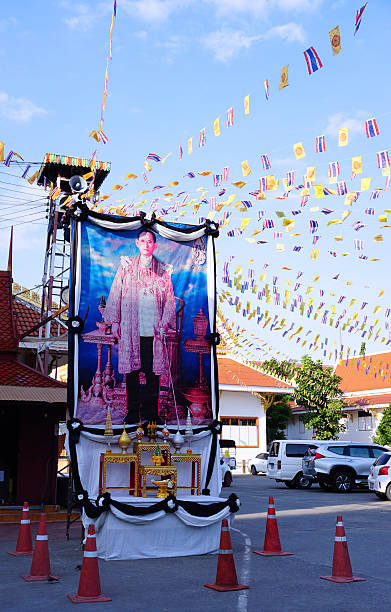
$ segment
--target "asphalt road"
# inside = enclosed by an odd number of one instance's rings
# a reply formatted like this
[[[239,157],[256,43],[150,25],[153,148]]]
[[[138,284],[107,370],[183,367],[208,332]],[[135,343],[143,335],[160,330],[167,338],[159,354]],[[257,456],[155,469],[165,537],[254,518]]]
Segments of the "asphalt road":
[[[230,489],[223,490],[222,496],[235,491],[243,503],[232,525],[231,536],[239,582],[250,585],[250,590],[220,593],[204,588],[204,583],[215,581],[217,562],[216,555],[134,561],[100,562],[101,588],[113,598],[111,603],[84,604],[83,610],[103,610],[165,612],[184,610],[188,612],[218,612],[227,610],[240,612],[289,611],[335,612],[389,609],[391,599],[390,562],[391,527],[391,503],[379,500],[366,490],[358,490],[346,495],[326,492],[315,486],[308,491],[290,490],[264,476],[236,476]],[[65,541],[57,525],[55,540],[50,535],[51,569],[62,578],[58,583],[27,583],[21,580],[20,573],[28,573],[32,558],[17,558],[7,555],[5,551],[14,549],[17,531],[0,525],[0,610],[46,611],[70,609],[72,605],[65,594],[77,591],[80,572],[75,567],[82,562],[77,527],[73,529],[71,541]],[[354,575],[365,578],[365,582],[337,584],[321,580],[320,575],[331,575],[336,515],[342,513]],[[251,553],[255,549],[263,549],[268,495],[274,495],[282,549],[295,554],[291,556],[266,558]]]

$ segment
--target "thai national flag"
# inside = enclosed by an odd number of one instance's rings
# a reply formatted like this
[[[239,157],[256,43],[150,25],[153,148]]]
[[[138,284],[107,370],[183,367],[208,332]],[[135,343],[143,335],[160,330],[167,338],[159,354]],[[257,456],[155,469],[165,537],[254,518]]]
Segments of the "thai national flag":
[[[12,152],[11,150],[8,155],[4,161],[4,165],[7,165],[5,166],[10,167],[10,165],[12,158],[14,154],[13,150]]]
[[[263,224],[262,230],[267,229],[269,229],[274,228],[274,224],[273,220],[264,219]]]
[[[179,159],[182,159],[183,155],[183,149],[181,144],[179,147]]]
[[[271,169],[271,165],[268,156],[264,154],[262,154],[261,157],[263,168],[264,171],[269,170]]]
[[[287,184],[290,188],[291,187],[294,185],[294,171],[290,171],[288,172],[287,173]]]
[[[319,153],[321,152],[325,152],[326,149],[325,144],[325,137],[323,134],[322,136],[316,137],[316,152]]]
[[[156,162],[160,162],[161,161],[161,157],[158,155],[153,153],[149,153],[146,159],[148,160],[152,160]]]
[[[386,177],[386,181],[384,189],[387,190],[390,188],[391,182],[391,177],[390,175]]]
[[[196,176],[194,172],[191,171],[189,172],[188,173],[184,175],[184,177],[195,178],[195,176]]]
[[[216,197],[211,197],[210,200],[210,210],[215,210],[216,206],[216,201],[217,203]]]
[[[366,120],[365,126],[366,128],[366,132],[367,138],[373,137],[379,135],[379,131],[375,117],[370,119]]]
[[[25,169],[22,175],[22,178],[26,178],[27,175],[31,167],[31,166],[32,165],[28,164]]]
[[[259,179],[260,183],[260,190],[261,192],[265,192],[267,189],[267,177],[262,177]]]
[[[371,192],[370,200],[377,199],[381,196],[380,195],[381,189],[377,189]]]
[[[252,205],[251,201],[241,201],[241,203],[244,207],[248,209],[252,207]]]
[[[206,144],[206,128],[202,128],[200,132],[199,141],[199,146],[200,148],[205,146]]]
[[[329,251],[330,255],[334,256],[332,257],[337,257],[337,256],[336,252],[332,251]]]
[[[345,195],[347,192],[347,188],[346,183],[345,181],[341,181],[337,183],[337,189],[338,195]]]
[[[390,167],[390,163],[388,151],[381,151],[377,153],[378,165],[379,168],[385,168]]]
[[[322,208],[322,210],[320,212],[326,215],[330,214],[331,213],[335,211],[326,208]]]
[[[222,189],[222,190],[218,192],[218,196],[221,196],[225,194],[226,190],[227,189]]]
[[[274,238],[277,239],[282,239],[283,235],[282,232],[274,232]]]
[[[310,220],[310,233],[313,234],[317,231],[319,226],[317,221],[314,220]]]
[[[359,251],[363,250],[363,241],[361,240],[354,240],[354,246],[355,250]]]
[[[213,182],[215,187],[219,187],[222,183],[223,176],[220,174],[215,174],[217,175],[213,175]]]
[[[339,163],[337,162],[333,162],[329,163],[329,175],[330,177],[335,178],[339,176]]]
[[[229,167],[224,167],[223,172],[223,180],[225,181],[229,180]]]
[[[355,36],[361,24],[362,18],[363,13],[367,5],[367,3],[365,3],[365,5],[360,8],[356,13],[356,17],[354,34]]]
[[[311,47],[305,51],[304,54],[307,63],[307,67],[310,75],[314,72],[321,68],[322,68],[323,65],[317,53],[314,48],[315,47]]]
[[[103,145],[107,144],[107,143],[109,140],[107,136],[101,131],[100,130],[99,134],[101,138],[101,141]]]
[[[374,215],[374,208],[366,208],[365,210],[365,214],[372,215]]]
[[[234,123],[233,120],[233,107],[232,107],[227,110],[226,125],[226,127],[232,127]]]
[[[144,182],[146,184],[148,183],[148,179],[146,173],[144,172],[142,176],[143,176]]]
[[[358,231],[364,228],[366,226],[361,221],[357,221],[352,224],[354,225],[352,225],[355,231]]]
[[[269,82],[267,78],[264,82],[265,94],[266,99],[268,102],[269,98]]]
[[[333,195],[333,193],[329,188],[325,187],[323,187],[323,191],[325,196],[332,195]]]

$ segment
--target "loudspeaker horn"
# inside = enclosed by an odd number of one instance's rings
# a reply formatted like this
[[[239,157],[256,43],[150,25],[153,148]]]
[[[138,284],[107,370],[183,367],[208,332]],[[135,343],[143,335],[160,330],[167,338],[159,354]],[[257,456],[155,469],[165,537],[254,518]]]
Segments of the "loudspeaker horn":
[[[73,193],[78,193],[78,194],[82,193],[88,189],[88,185],[86,180],[82,177],[78,175],[75,175],[69,180],[69,184],[71,189]]]

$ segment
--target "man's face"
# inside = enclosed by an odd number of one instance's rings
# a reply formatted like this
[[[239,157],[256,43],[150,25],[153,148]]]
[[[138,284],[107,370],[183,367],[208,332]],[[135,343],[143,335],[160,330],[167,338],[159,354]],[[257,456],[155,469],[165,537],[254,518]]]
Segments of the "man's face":
[[[154,251],[157,247],[157,243],[155,243],[152,234],[149,232],[147,232],[142,234],[136,241],[136,244],[140,251],[141,255],[148,257],[152,256]]]

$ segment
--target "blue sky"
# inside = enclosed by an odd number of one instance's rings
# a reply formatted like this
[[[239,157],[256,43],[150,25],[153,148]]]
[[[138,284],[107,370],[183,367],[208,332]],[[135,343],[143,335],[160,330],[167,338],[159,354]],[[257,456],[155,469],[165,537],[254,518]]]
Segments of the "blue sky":
[[[234,209],[228,228],[223,228],[218,242],[219,268],[232,254],[231,276],[236,266],[255,269],[257,278],[267,262],[267,283],[276,275],[283,292],[301,271],[303,287],[312,286],[314,305],[320,301],[319,290],[325,291],[324,301],[331,307],[342,296],[368,302],[372,310],[380,304],[384,330],[384,312],[390,303],[391,291],[387,288],[389,228],[379,229],[378,215],[391,207],[389,192],[383,191],[379,200],[369,201],[371,189],[384,186],[385,179],[377,167],[376,152],[390,147],[389,66],[386,50],[386,24],[390,23],[391,5],[385,1],[369,0],[358,35],[353,37],[355,14],[362,1],[268,0],[118,0],[104,127],[110,143],[98,149],[98,158],[112,161],[112,171],[101,192],[111,194],[112,184],[124,184],[126,172],[134,172],[139,178],[110,198],[141,202],[143,197],[158,197],[159,192],[139,196],[139,191],[178,180],[177,192],[188,191],[191,198],[199,197],[198,187],[208,190],[207,198],[217,195],[210,177],[183,178],[188,171],[221,172],[224,166],[230,166],[230,182],[242,178],[241,161],[248,160],[253,171],[242,191],[228,183],[226,195],[235,194],[235,201],[252,199],[253,205],[248,214]],[[28,161],[39,162],[47,152],[89,157],[97,144],[87,135],[99,125],[112,6],[109,2],[43,2],[6,4],[0,19],[1,46],[0,140]],[[10,169],[0,166],[0,267],[5,267],[10,224],[15,223],[14,279],[30,288],[41,281],[46,230],[42,191],[16,178],[24,169],[13,164]],[[350,207],[345,206],[343,197],[312,198],[295,221],[292,239],[274,212],[283,211],[288,219],[300,206],[299,190],[283,201],[274,198],[283,191],[269,192],[267,200],[257,201],[249,195],[263,175],[259,154],[268,153],[274,175],[280,179],[294,169],[296,185],[309,166],[316,166],[316,182],[328,186],[328,162],[340,161],[341,177],[353,191],[360,190],[360,177],[350,182],[352,156],[362,155],[363,177],[372,177],[372,186]],[[316,334],[357,350],[361,341],[360,334],[348,334],[269,304],[269,311],[305,327],[301,338],[313,339]],[[277,349],[298,358],[306,350],[293,340],[287,344],[280,331],[267,333],[223,304],[224,314],[267,342],[273,354]],[[173,152],[164,165],[154,165],[146,187],[141,177],[145,157],[150,151],[163,156]],[[263,209],[276,226],[255,237],[268,242],[260,245],[246,241],[259,226],[258,213]],[[314,45],[324,67],[309,77],[302,52]],[[309,219],[319,221],[319,260],[311,260],[312,236],[309,231]],[[343,50],[333,58],[328,31],[339,24]],[[381,135],[367,140],[363,125],[369,117],[376,117]],[[205,203],[194,216],[191,205],[185,209],[184,221],[195,222],[210,210]],[[226,231],[240,226],[243,217],[252,217],[242,236],[227,238]],[[349,146],[337,147],[337,134],[340,127],[349,127]],[[289,86],[279,92],[280,69],[289,64]],[[294,158],[292,144],[302,141],[307,155],[302,161]],[[315,136],[326,136],[326,153],[315,154]],[[346,209],[352,212],[342,225],[325,226],[329,220],[339,218]],[[353,240],[362,239],[367,260],[359,260]],[[231,105],[234,109],[234,127],[225,129],[225,115]],[[199,130],[206,127],[207,146],[198,149]],[[270,102],[264,100],[263,79],[270,79]],[[250,93],[250,115],[243,115],[243,97]],[[221,136],[213,137],[213,120],[220,116]],[[328,216],[310,208],[319,206],[335,211]],[[188,137],[193,137],[193,155],[186,155]],[[351,225],[359,219],[366,226],[357,233]],[[384,345],[368,342],[368,348],[379,351]],[[376,209],[373,217],[363,214],[370,205]],[[180,143],[185,150],[182,161],[177,157]],[[276,252],[276,242],[284,244],[284,252]],[[273,231],[283,232],[283,239],[274,239]],[[303,246],[299,253],[291,251],[295,244]],[[383,242],[373,241],[377,234],[383,235]],[[345,319],[356,311],[349,307]],[[313,356],[324,357],[320,349]],[[339,234],[344,241],[333,240]]]

